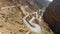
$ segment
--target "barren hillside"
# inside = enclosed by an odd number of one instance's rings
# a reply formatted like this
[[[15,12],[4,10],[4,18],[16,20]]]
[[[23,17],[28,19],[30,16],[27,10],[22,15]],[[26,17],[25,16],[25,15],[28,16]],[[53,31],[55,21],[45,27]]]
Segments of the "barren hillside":
[[[30,13],[30,17],[29,15],[28,19],[31,19],[32,15],[33,17],[32,13],[34,12],[38,12],[40,8],[38,6],[35,0],[0,0],[0,32],[3,34],[37,34],[37,33],[33,31],[29,28],[28,28],[22,19],[23,19],[23,18],[26,14],[26,12]],[[37,23],[36,24],[40,25],[42,29],[42,34],[54,34],[49,28],[47,24],[45,22],[41,21],[39,21],[38,19],[33,21]]]

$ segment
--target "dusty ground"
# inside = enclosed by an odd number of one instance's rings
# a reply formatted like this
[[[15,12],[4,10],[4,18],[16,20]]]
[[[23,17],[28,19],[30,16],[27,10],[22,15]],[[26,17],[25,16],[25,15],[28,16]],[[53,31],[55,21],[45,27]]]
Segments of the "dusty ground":
[[[25,15],[26,13],[24,12],[27,12],[28,9],[29,11],[35,11],[35,7],[31,9],[31,8],[28,7],[28,8],[25,7],[27,6],[29,5],[26,5],[27,4],[26,2],[25,6],[24,5],[24,3],[22,3],[25,2],[25,0],[23,0],[23,2],[21,2],[20,4],[14,5],[14,3],[11,3],[6,0],[0,0],[0,32],[3,34],[36,34],[36,33],[30,30],[26,25],[26,23],[25,25],[22,19]],[[42,29],[43,34],[53,34],[53,33],[44,22],[40,22],[37,24],[40,24]],[[21,3],[23,4],[21,7],[21,4]],[[19,0],[21,1],[22,1],[22,0]],[[25,9],[26,9],[27,9],[26,11]],[[29,12],[31,13],[33,12]],[[32,9],[33,9],[34,10],[32,10]],[[36,10],[37,12],[37,9]]]

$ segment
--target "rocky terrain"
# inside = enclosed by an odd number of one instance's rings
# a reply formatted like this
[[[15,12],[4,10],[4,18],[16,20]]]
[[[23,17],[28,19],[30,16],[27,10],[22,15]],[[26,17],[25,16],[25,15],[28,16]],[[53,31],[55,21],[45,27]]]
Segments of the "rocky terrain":
[[[26,14],[26,12],[29,12],[32,17],[32,13],[34,12],[38,12],[39,8],[40,9],[37,4],[35,0],[0,0],[0,32],[3,34],[38,34],[36,33],[31,30],[29,30],[31,29],[27,27],[25,23],[24,25],[23,19],[22,21],[23,18]],[[35,22],[39,25],[41,26],[42,30],[42,34],[54,34],[49,28],[47,24],[45,22],[36,20],[33,22]],[[30,19],[30,17],[27,18]]]

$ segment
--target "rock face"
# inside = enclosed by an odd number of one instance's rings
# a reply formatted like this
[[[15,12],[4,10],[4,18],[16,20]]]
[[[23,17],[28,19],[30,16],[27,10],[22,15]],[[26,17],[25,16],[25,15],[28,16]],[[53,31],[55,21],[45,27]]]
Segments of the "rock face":
[[[39,8],[38,9],[38,5],[37,5],[35,0],[0,0],[0,32],[3,34],[37,34],[31,30],[29,30],[31,29],[27,27],[25,23],[24,25],[23,19],[22,21],[23,17],[27,14],[25,13],[28,12],[31,14],[34,12],[38,12]],[[42,34],[54,34],[49,28],[47,24],[45,22],[36,20],[33,22],[37,22],[37,24],[39,24],[41,26],[42,30]],[[30,18],[29,16],[28,20]]]
[[[52,30],[56,33],[54,34],[60,34],[60,0],[54,0],[51,4],[50,3],[48,7],[47,7],[43,16],[45,22],[47,22]]]

